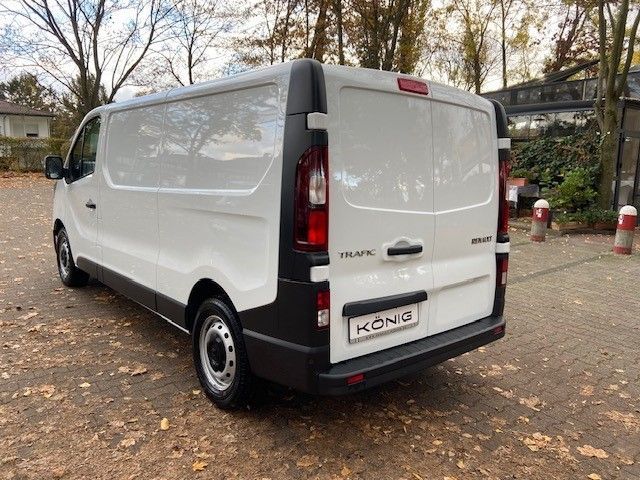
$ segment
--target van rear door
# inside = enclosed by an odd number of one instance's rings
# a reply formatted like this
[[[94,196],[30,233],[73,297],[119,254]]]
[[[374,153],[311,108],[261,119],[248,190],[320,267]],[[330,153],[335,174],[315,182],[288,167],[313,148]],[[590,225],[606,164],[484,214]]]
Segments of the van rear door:
[[[491,313],[495,281],[495,233],[497,221],[496,184],[497,152],[491,129],[491,115],[468,107],[470,99],[490,111],[490,103],[466,93],[434,92],[411,93],[400,89],[398,74],[325,67],[329,124],[329,239],[331,300],[330,361],[335,363],[416,340],[481,318]],[[471,238],[485,238],[476,250]],[[472,132],[478,121],[485,122],[479,132]],[[470,142],[466,145],[450,145],[451,142]],[[419,83],[414,85],[416,92],[423,90]],[[493,255],[487,255],[493,243]]]
[[[338,70],[335,75],[325,66],[329,122],[329,171],[330,175],[329,236],[331,304],[330,361],[334,363],[415,340],[427,336],[430,304],[424,298],[433,288],[432,262],[435,227],[433,185],[432,103],[427,96],[399,91],[396,76],[378,75],[370,71]],[[377,80],[372,90],[372,80]]]

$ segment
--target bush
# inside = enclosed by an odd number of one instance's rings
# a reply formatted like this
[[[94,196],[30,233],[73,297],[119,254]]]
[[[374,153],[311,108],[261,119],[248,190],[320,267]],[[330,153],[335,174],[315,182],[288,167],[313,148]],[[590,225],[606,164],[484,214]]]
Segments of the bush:
[[[596,131],[590,131],[582,133],[558,138],[543,138],[519,144],[514,144],[511,166],[513,172],[527,172],[526,178],[539,183],[543,196],[562,183],[568,173],[578,168],[584,169],[588,174],[591,180],[591,186],[597,190],[597,186],[599,174],[599,156],[600,140]]]
[[[586,217],[586,219],[589,224],[602,223],[616,223],[618,218],[618,212],[611,210],[607,210],[600,208],[592,208],[583,212]]]
[[[17,138],[0,136],[0,170],[5,170],[25,172],[32,171],[41,171],[43,167],[43,160],[46,155],[51,154],[66,156],[66,151],[69,149],[68,140],[57,138]]]
[[[597,199],[597,192],[595,188],[593,174],[589,169],[579,167],[566,174],[563,181],[549,193],[548,198],[550,205],[555,209],[563,209],[572,212],[583,210],[592,207]]]

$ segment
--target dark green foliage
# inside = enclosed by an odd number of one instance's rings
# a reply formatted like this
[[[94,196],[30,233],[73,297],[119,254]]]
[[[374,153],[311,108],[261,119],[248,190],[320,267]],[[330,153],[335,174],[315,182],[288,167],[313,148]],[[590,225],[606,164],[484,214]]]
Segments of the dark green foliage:
[[[594,205],[597,199],[596,182],[597,179],[589,169],[582,167],[578,167],[566,174],[563,181],[553,189],[549,193],[547,197],[552,208],[570,211],[578,211],[589,208]]]
[[[577,168],[585,169],[593,180],[593,186],[597,185],[599,170],[599,147],[600,141],[596,132],[590,131],[588,132],[557,138],[544,138],[514,145],[512,163],[512,177],[514,172],[527,173],[526,177],[539,183],[542,192],[555,188],[564,181],[566,175]]]

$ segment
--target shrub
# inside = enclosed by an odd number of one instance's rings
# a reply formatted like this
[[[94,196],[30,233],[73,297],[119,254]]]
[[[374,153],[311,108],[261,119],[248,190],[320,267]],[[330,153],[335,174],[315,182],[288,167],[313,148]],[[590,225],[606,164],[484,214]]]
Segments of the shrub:
[[[539,183],[543,196],[563,182],[567,174],[577,168],[581,168],[587,171],[591,180],[591,186],[597,189],[599,173],[599,156],[600,140],[596,131],[588,131],[583,133],[562,137],[551,138],[547,137],[518,144],[514,144],[512,152],[512,172],[527,172],[526,177]]]
[[[595,202],[597,198],[597,192],[594,187],[594,183],[592,174],[587,168],[578,168],[566,174],[564,179],[548,196],[550,205],[555,209],[563,209],[574,212],[590,208]]]
[[[618,215],[616,211],[597,208],[592,208],[583,212],[586,217],[586,219],[589,224],[602,223],[613,223],[617,222]]]
[[[49,154],[56,154],[64,157],[68,148],[68,140],[56,138],[17,138],[0,136],[0,170],[23,171],[38,171],[42,170],[44,157]]]

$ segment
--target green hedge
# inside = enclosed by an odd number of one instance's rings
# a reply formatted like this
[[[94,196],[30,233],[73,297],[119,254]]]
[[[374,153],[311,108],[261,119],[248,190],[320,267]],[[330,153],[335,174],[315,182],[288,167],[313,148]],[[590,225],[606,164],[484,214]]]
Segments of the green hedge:
[[[515,177],[523,176],[539,184],[543,192],[554,189],[564,181],[567,174],[578,169],[584,170],[590,178],[590,182],[596,189],[599,175],[599,158],[600,138],[596,131],[587,132],[558,138],[543,138],[519,144],[514,144],[511,168],[511,175]]]
[[[51,154],[56,154],[65,157],[69,147],[69,142],[67,139],[53,138],[17,138],[0,136],[0,170],[6,170],[23,172],[36,171],[41,171],[43,167],[43,160],[46,155]]]

